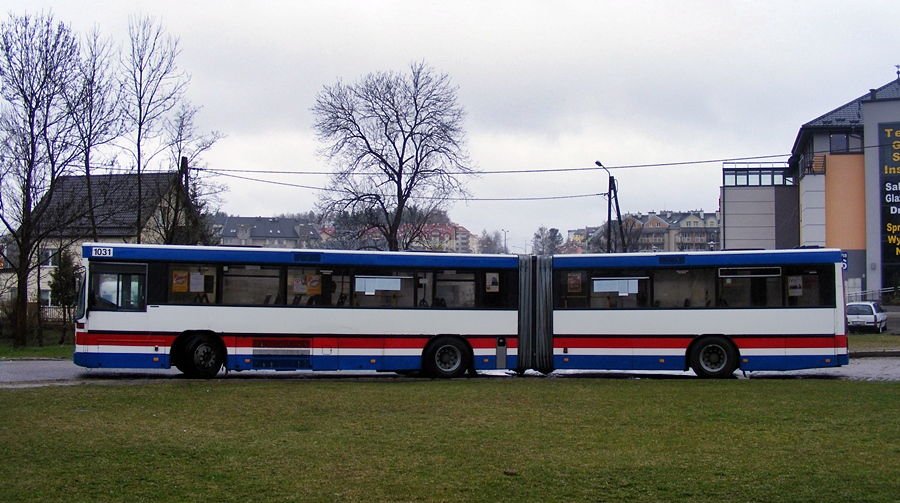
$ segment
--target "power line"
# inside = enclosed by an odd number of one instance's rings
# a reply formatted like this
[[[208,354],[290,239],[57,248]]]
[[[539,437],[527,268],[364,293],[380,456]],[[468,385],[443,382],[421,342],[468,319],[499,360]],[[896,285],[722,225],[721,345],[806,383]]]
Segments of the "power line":
[[[449,175],[490,175],[556,173],[595,171],[603,170],[644,168],[694,165],[758,160],[787,157],[789,154],[753,156],[661,163],[609,166],[600,166],[594,165],[585,167],[480,171],[476,173],[464,172],[448,172]],[[206,168],[198,169],[213,175],[285,187],[298,188],[317,191],[340,192],[338,189],[285,182],[240,175],[235,173],[262,175],[309,175],[330,176],[334,172],[311,171],[224,169]],[[542,201],[576,199],[596,197],[608,197],[608,193],[590,193],[584,194],[553,196],[518,197],[481,198],[473,197],[458,197],[442,198],[451,201],[496,202],[511,202]],[[425,200],[441,199],[436,197],[417,196],[412,199]],[[361,176],[372,176],[368,173],[352,173]]]
[[[459,197],[441,198],[435,197],[413,196],[412,199],[423,200],[445,199],[451,201],[503,202],[559,200],[595,197],[604,197],[607,193],[591,193],[589,194],[568,195],[560,196],[515,197],[507,198],[489,198]],[[320,191],[340,192],[336,189],[324,188],[284,182],[254,178],[226,173],[222,173],[221,176],[287,187],[300,188]],[[206,170],[212,173],[216,170]]]
[[[791,154],[778,154],[772,155],[753,156],[689,161],[629,165],[607,166],[608,169],[628,169],[706,164],[757,160],[787,157]],[[596,171],[603,169],[594,165],[585,167],[551,168],[508,170],[492,170],[473,172],[447,172],[448,175],[481,175],[514,174],[556,173],[567,172]],[[205,171],[223,174],[232,173],[271,174],[296,175],[308,175],[329,176],[334,172],[319,171],[261,170],[204,168]],[[356,176],[370,176],[370,173],[350,173]]]

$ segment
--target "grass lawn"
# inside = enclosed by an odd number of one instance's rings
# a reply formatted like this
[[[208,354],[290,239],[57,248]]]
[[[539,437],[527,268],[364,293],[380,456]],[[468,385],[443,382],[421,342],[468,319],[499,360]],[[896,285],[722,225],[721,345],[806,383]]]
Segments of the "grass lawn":
[[[36,346],[18,349],[14,349],[9,341],[4,341],[0,346],[0,359],[31,358],[66,358],[71,359],[74,351],[74,344],[69,344],[60,345],[56,344],[50,344],[40,347]]]
[[[900,335],[886,334],[854,333],[848,335],[848,343],[850,351],[900,351]]]
[[[0,501],[256,501],[452,502],[777,501],[896,501],[900,483],[900,383],[825,380],[666,380],[501,378],[444,381],[416,380],[171,381],[140,385],[56,387],[0,390]]]

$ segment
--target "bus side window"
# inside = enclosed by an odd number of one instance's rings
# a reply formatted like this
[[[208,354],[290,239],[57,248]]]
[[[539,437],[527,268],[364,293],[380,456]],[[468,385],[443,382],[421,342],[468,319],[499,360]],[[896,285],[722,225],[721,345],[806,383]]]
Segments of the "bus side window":
[[[470,272],[445,271],[435,274],[435,298],[432,307],[466,308],[470,309],[475,307],[476,288],[475,283],[475,274]],[[497,287],[499,290],[499,276]]]
[[[624,309],[647,308],[649,281],[649,276],[635,276],[631,277],[591,277],[591,308],[598,309]]]
[[[213,266],[178,264],[173,264],[168,267],[166,280],[167,300],[168,304],[216,304],[216,277],[217,269]]]
[[[415,290],[414,277],[404,272],[387,273],[382,275],[358,275],[354,276],[353,299],[353,305],[359,307],[385,308],[416,307],[413,300]]]
[[[712,269],[661,269],[654,272],[653,279],[653,292],[654,306],[665,308],[703,308],[710,307],[713,303],[716,287],[716,271]]]
[[[283,303],[280,295],[280,275],[279,268],[275,267],[247,265],[231,266],[223,267],[222,302],[227,305],[270,305]]]
[[[835,291],[833,275],[830,271],[811,268],[792,267],[786,269],[784,287],[787,297],[787,305],[793,307],[835,307]]]

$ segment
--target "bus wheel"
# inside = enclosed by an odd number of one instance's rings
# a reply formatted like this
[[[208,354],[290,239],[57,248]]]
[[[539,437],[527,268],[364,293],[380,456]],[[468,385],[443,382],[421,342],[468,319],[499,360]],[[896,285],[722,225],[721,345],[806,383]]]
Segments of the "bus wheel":
[[[690,355],[690,364],[696,374],[702,378],[729,378],[737,367],[737,354],[735,348],[725,337],[704,337],[694,345]]]
[[[430,376],[441,378],[453,378],[463,376],[469,367],[470,356],[468,349],[464,343],[458,339],[453,337],[440,337],[431,344],[426,352],[425,357],[424,367]]]
[[[185,351],[177,368],[190,378],[198,378],[209,379],[215,377],[224,363],[225,355],[225,349],[222,343],[216,337],[208,335],[195,335],[184,345]]]

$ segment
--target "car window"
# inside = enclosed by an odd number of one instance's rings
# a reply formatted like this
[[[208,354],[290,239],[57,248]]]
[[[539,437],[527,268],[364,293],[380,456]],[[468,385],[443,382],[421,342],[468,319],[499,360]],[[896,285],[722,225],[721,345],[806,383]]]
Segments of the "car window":
[[[863,304],[855,304],[847,306],[847,315],[863,315],[872,314],[872,310],[871,310],[870,306]]]
[[[884,311],[880,304],[876,303],[873,304],[876,313],[880,313],[884,312]]]

